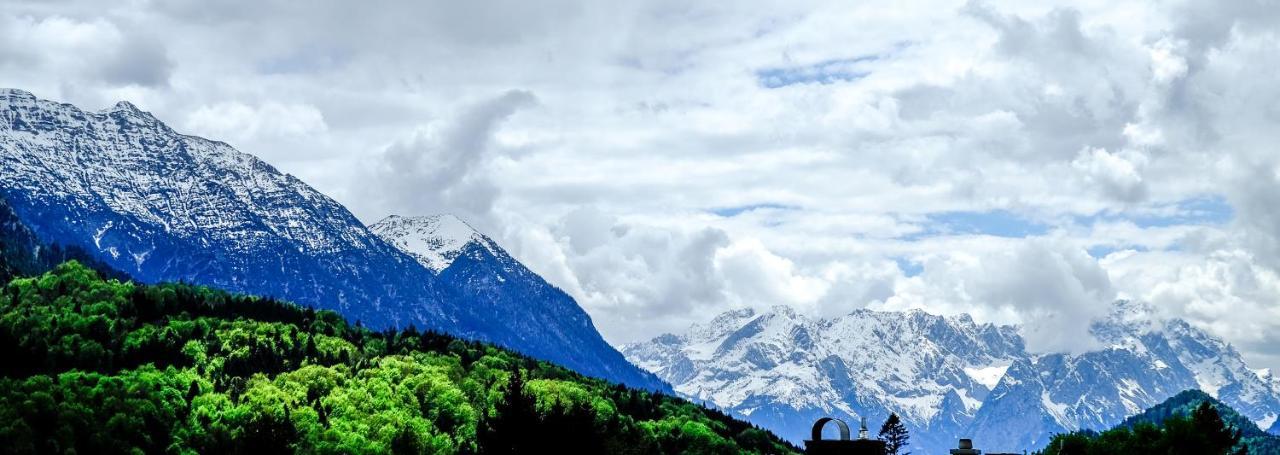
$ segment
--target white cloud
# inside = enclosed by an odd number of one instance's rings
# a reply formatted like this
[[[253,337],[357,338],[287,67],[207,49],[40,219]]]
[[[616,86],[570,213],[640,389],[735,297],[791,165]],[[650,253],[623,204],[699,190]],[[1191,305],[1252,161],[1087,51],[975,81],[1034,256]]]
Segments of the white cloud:
[[[1094,186],[1105,196],[1130,204],[1140,202],[1147,197],[1147,189],[1140,171],[1147,163],[1147,157],[1139,152],[1128,149],[1114,154],[1100,148],[1086,148],[1071,162],[1072,166],[1084,176],[1086,186]]]
[[[1089,332],[1091,323],[1106,314],[1116,295],[1107,272],[1082,250],[1059,246],[1042,239],[1016,242],[990,242],[982,252],[937,254],[925,259],[923,275],[899,281],[893,295],[875,307],[892,310],[919,308],[950,314],[967,312],[982,320],[1020,325],[1029,350],[1036,352],[1080,352],[1097,346]]]
[[[13,14],[0,16],[0,68],[14,73],[18,80],[42,86],[53,82],[71,86],[85,84],[106,87],[133,85],[151,87],[167,85],[172,68],[172,63],[160,41],[135,29],[123,28],[111,21],[100,18],[84,20],[58,15],[40,17]],[[57,75],[51,80],[41,76]]]
[[[1141,253],[1130,251],[1115,252],[1102,261],[1113,275],[1123,297],[1151,302],[1162,317],[1179,317],[1200,325],[1232,342],[1237,348],[1251,355],[1263,365],[1273,365],[1280,357],[1272,349],[1280,340],[1280,277],[1274,269],[1257,264],[1249,252],[1238,249],[1220,249],[1205,255],[1181,252]]]
[[[188,130],[207,137],[236,142],[247,142],[261,137],[282,136],[286,139],[294,140],[307,135],[323,134],[328,130],[322,113],[313,106],[304,104],[284,104],[277,102],[268,102],[255,106],[233,101],[228,101],[197,108],[186,119],[185,126]]]
[[[456,212],[495,234],[521,259],[581,300],[610,341],[629,341],[684,327],[728,308],[784,304],[825,316],[868,305],[973,313],[982,320],[1026,323],[1030,341],[1043,350],[1073,350],[1071,338],[1111,295],[1145,298],[1238,344],[1249,359],[1280,369],[1280,344],[1249,335],[1250,330],[1270,330],[1280,303],[1269,294],[1280,259],[1280,220],[1276,218],[1280,88],[1269,76],[1280,63],[1280,9],[1259,1],[1099,2],[768,2],[717,4],[678,2],[508,2],[477,4],[437,1],[368,5],[339,2],[133,2],[105,7],[98,2],[0,2],[0,83],[93,109],[125,97],[178,127],[231,142],[339,199],[368,222],[394,212]],[[1029,228],[1033,239],[939,232],[938,216],[953,212],[1006,214],[976,218],[979,234]],[[1230,223],[1186,215],[1184,201],[1225,200],[1235,212]]]
[[[500,190],[487,176],[483,169],[494,146],[494,136],[499,125],[518,110],[534,104],[537,100],[531,92],[514,90],[466,107],[448,124],[424,131],[418,131],[408,140],[395,143],[386,149],[380,160],[375,162],[371,174],[362,177],[370,184],[364,187],[367,198],[381,202],[384,209],[401,214],[438,213],[446,212],[453,213],[481,227],[492,228],[490,212]]]

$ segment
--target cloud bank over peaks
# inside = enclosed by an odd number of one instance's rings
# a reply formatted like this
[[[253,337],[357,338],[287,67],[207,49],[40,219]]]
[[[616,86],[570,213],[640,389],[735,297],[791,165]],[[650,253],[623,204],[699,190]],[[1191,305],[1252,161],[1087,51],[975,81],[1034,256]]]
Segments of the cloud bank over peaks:
[[[1062,352],[1079,353],[1097,346],[1090,332],[1091,323],[1106,315],[1117,294],[1106,271],[1084,251],[1041,239],[1022,242],[1013,242],[974,254],[950,254],[934,256],[924,262],[922,275],[899,280],[893,295],[880,304],[871,305],[877,309],[902,310],[917,308],[947,314],[968,313],[980,320],[1019,325],[1031,352]]]

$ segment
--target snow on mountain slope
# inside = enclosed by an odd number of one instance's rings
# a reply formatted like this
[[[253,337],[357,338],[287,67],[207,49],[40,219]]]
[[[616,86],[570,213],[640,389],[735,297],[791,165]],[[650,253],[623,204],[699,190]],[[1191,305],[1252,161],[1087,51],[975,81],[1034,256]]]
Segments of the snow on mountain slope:
[[[0,89],[0,194],[20,220],[44,243],[78,248],[141,282],[184,281],[245,293],[269,296],[336,311],[372,327],[417,326],[496,343],[597,376],[640,387],[661,388],[663,383],[630,364],[601,337],[572,299],[548,300],[535,287],[505,287],[477,279],[465,281],[443,275],[374,234],[341,205],[297,179],[227,144],[177,133],[151,115],[126,102],[97,113],[38,98],[22,90]],[[438,219],[437,240],[458,244],[467,233],[461,222]],[[454,263],[476,252],[468,250],[469,241],[448,258]],[[494,306],[490,295],[502,295],[506,302],[525,302],[529,305]],[[514,270],[518,263],[502,253],[504,268]],[[471,271],[484,261],[469,261]]]
[[[371,230],[403,251],[415,257],[420,263],[438,274],[450,265],[470,242],[475,242],[493,252],[497,247],[495,243],[455,216],[448,214],[414,217],[390,216],[369,227]]]
[[[1077,356],[1029,354],[1015,328],[976,323],[966,316],[941,317],[917,311],[901,313],[860,310],[832,319],[810,319],[780,307],[759,315],[747,309],[725,313],[705,325],[696,325],[683,335],[666,335],[622,348],[629,359],[672,383],[680,394],[711,402],[793,440],[803,439],[808,424],[824,414],[881,421],[890,412],[898,413],[912,432],[913,451],[942,454],[958,437],[972,437],[986,447],[1002,450],[1040,449],[1052,433],[1086,428],[1104,429],[1185,389],[1205,388],[1264,427],[1275,424],[1280,394],[1274,383],[1249,370],[1232,347],[1179,320],[1150,325],[1149,307],[1118,301],[1110,318],[1094,325],[1094,331],[1107,348]]]
[[[634,386],[670,392],[671,387],[654,375],[630,364],[621,354],[606,343],[598,333],[589,317],[568,294],[550,284],[512,257],[494,241],[453,215],[409,217],[393,215],[372,225],[370,229],[435,272],[442,285],[470,303],[466,308],[474,318],[506,318],[504,343],[540,357],[549,358],[585,374],[621,380]]]

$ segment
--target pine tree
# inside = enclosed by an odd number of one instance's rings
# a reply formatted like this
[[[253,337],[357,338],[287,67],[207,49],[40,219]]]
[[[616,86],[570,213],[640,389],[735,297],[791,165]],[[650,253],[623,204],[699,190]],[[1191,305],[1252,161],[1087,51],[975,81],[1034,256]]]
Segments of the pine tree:
[[[910,452],[903,452],[909,441],[909,435],[908,431],[902,423],[896,413],[891,413],[887,420],[883,424],[879,432],[879,437],[886,441],[886,454],[891,455],[910,455]]]
[[[1232,428],[1225,423],[1218,412],[1209,402],[1205,400],[1192,413],[1191,419],[1195,429],[1201,433],[1212,450],[1225,453],[1239,441],[1241,436],[1240,431]]]

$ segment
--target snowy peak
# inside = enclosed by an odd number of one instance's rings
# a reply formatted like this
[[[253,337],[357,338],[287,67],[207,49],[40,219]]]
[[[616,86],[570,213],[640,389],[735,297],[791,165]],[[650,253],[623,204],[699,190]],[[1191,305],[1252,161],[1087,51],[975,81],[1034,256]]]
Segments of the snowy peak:
[[[131,102],[125,101],[120,101],[111,107],[103,110],[98,113],[106,115],[115,114],[122,114],[138,116],[144,116],[148,118],[155,119],[150,113],[139,108]]]
[[[0,99],[8,103],[18,100],[34,101],[37,98],[31,93],[20,89],[4,88],[0,88]]]
[[[58,119],[64,122],[69,119],[77,121],[84,120],[86,116],[96,115],[102,118],[115,117],[132,119],[137,123],[147,124],[168,130],[168,127],[150,113],[139,108],[131,102],[125,101],[120,101],[110,107],[95,112],[83,111],[73,105],[40,99],[33,94],[24,90],[9,88],[0,88],[0,110],[10,110],[12,118],[30,117],[26,120]]]
[[[406,216],[392,215],[369,227],[373,232],[401,250],[413,256],[423,265],[438,274],[452,264],[468,245],[474,243],[489,250],[497,257],[497,245],[490,239],[482,234],[465,222],[450,213],[425,216]]]
[[[97,113],[116,119],[126,119],[132,123],[140,125],[158,128],[167,130],[168,127],[149,112],[141,109],[129,101],[120,101],[111,107],[100,111]]]

